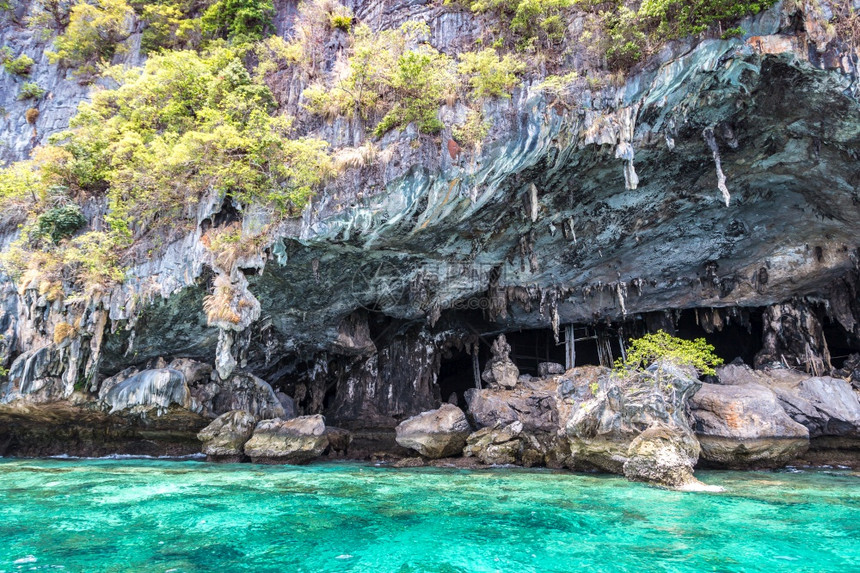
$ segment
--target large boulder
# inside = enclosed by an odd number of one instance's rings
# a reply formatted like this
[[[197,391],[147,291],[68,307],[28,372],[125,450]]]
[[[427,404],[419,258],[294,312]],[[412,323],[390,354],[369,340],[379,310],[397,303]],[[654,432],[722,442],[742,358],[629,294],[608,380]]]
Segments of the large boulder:
[[[849,383],[841,379],[829,377],[805,377],[779,370],[766,371],[771,380],[770,388],[775,392],[787,414],[809,430],[810,438],[832,437],[847,438],[854,440],[860,439],[860,400]]]
[[[254,416],[244,410],[235,410],[221,415],[197,434],[198,439],[203,442],[202,453],[206,454],[208,458],[219,460],[238,460],[242,457],[244,444],[251,438],[255,428],[256,420]]]
[[[623,475],[625,463],[630,459],[631,444],[642,432],[655,425],[682,433],[690,431],[691,425],[687,415],[687,400],[702,386],[692,369],[682,368],[670,363],[661,363],[650,368],[645,372],[635,372],[622,375],[615,373],[604,373],[594,385],[593,390],[596,395],[574,411],[566,427],[567,435],[570,441],[572,461],[575,467],[585,469],[597,469]],[[682,461],[683,456],[678,456],[678,463]]]
[[[765,467],[779,467],[806,450],[809,444],[809,430],[788,417],[774,392],[756,382],[740,385],[726,385],[706,384],[689,400],[696,434],[701,446],[702,457],[713,464],[734,468]]]
[[[520,386],[513,390],[495,389],[470,389],[465,392],[465,398],[468,405],[468,410],[478,428],[493,427],[499,425],[505,425],[518,421],[529,431],[557,432],[559,428],[559,414],[557,406],[557,395],[554,388],[548,387],[532,389]]]
[[[815,377],[796,370],[785,368],[768,368],[761,370],[754,370],[744,365],[733,364],[719,369],[718,374],[721,384],[739,385],[754,383],[765,386],[774,392],[785,412],[795,421],[809,429],[809,438],[845,438],[849,440],[860,440],[860,400],[848,381],[827,376]]]
[[[460,454],[471,431],[471,428],[462,409],[450,404],[443,404],[440,408],[424,412],[403,421],[396,428],[396,442],[401,446],[415,450],[423,456],[430,458],[441,458]]]
[[[484,382],[491,388],[502,388],[509,389],[514,388],[517,384],[519,376],[519,370],[509,357],[511,349],[504,335],[500,335],[493,343],[491,347],[491,352],[492,356],[488,362],[481,377]]]
[[[661,422],[656,422],[637,436],[629,445],[626,460],[623,465],[623,474],[632,481],[642,481],[674,488],[689,489],[706,489],[693,475],[693,469],[698,459],[700,451],[699,443],[689,430],[675,426],[670,426]]]
[[[312,415],[299,417],[288,420],[274,419],[261,421],[257,424],[249,441],[245,443],[244,452],[254,463],[276,463],[305,464],[320,456],[329,444],[324,419],[322,415]]]
[[[145,412],[155,410],[158,416],[164,414],[172,404],[187,409],[191,406],[191,396],[184,377],[181,372],[167,368],[160,368],[141,371],[124,380],[110,386],[101,401],[113,413],[118,411]]]
[[[484,464],[491,465],[507,465],[517,463],[520,456],[521,444],[520,438],[523,431],[523,423],[516,421],[507,425],[498,425],[494,427],[485,427],[468,436],[466,446],[463,452],[465,456],[470,457],[474,456]]]

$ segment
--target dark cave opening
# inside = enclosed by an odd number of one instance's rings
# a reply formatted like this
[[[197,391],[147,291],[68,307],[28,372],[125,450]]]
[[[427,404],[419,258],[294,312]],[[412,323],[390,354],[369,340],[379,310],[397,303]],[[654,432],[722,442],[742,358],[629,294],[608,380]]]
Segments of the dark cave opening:
[[[466,404],[464,395],[467,390],[475,387],[475,382],[472,356],[464,350],[459,351],[451,350],[447,357],[443,355],[437,380],[442,402],[454,403],[465,410]],[[456,402],[452,402],[452,396],[456,396]],[[479,360],[481,367],[485,363]],[[483,354],[479,351],[479,357]]]
[[[534,376],[538,375],[538,364],[542,362],[554,362],[565,365],[565,344],[562,338],[556,342],[552,329],[543,329],[523,330],[506,333],[506,338],[511,347],[510,357],[519,369],[521,374],[529,374]]]
[[[708,332],[702,325],[695,309],[685,309],[680,312],[680,316],[677,322],[675,335],[681,338],[689,340],[697,338],[703,338],[710,344],[714,346],[714,353],[727,364],[740,357],[744,363],[752,366],[756,355],[762,348],[762,309],[744,309],[743,315],[734,318],[727,312],[722,328]]]

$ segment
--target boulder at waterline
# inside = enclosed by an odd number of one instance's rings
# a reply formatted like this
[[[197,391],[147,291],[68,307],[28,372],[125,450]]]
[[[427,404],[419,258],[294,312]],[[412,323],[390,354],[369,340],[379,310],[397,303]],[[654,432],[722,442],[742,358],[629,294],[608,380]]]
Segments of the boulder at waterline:
[[[773,391],[759,384],[751,383],[740,385],[727,385],[706,384],[689,400],[696,435],[701,446],[703,459],[714,464],[732,468],[773,467],[782,466],[809,447],[809,431],[787,415]]]
[[[644,372],[634,372],[623,375],[612,373],[603,374],[596,385],[597,394],[593,399],[583,402],[579,408],[575,409],[566,427],[566,432],[571,444],[571,454],[574,467],[582,469],[597,469],[613,473],[624,474],[624,464],[628,461],[631,443],[644,431],[656,423],[684,432],[691,428],[686,413],[686,401],[702,386],[692,369],[679,367],[670,363],[663,363]]]
[[[693,475],[693,469],[698,459],[700,451],[699,443],[690,431],[676,426],[670,426],[661,422],[656,422],[632,440],[628,449],[627,458],[623,465],[623,474],[632,481],[641,481],[674,488],[697,486],[701,485]]]
[[[396,428],[396,440],[399,445],[416,451],[423,456],[430,458],[440,458],[460,454],[471,431],[471,427],[468,422],[464,413],[460,408],[450,404],[443,404],[440,408],[420,413],[401,422]]]
[[[468,436],[467,444],[463,452],[466,457],[476,457],[483,463],[489,465],[507,465],[517,463],[519,457],[521,445],[520,436],[523,431],[523,424],[517,421],[507,425],[483,428]]]
[[[202,452],[212,459],[233,459],[237,461],[243,454],[243,447],[253,434],[256,424],[256,418],[251,414],[242,410],[234,410],[221,415],[197,434],[198,439],[203,442]]]
[[[311,415],[285,420],[278,419],[264,420],[257,423],[251,438],[244,446],[245,453],[254,463],[279,463],[302,464],[307,463],[320,456],[328,445],[328,438],[325,433],[326,428],[323,415]]]

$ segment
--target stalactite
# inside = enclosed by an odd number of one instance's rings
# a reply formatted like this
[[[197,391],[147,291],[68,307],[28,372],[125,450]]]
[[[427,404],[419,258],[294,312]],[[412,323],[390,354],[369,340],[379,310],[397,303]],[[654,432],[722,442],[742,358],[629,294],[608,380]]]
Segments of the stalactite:
[[[714,135],[713,129],[709,127],[703,131],[703,136],[712,152],[715,165],[718,184],[718,188],[721,192],[727,208],[730,204],[730,195],[726,185],[726,178],[721,166],[721,160],[719,150]]]

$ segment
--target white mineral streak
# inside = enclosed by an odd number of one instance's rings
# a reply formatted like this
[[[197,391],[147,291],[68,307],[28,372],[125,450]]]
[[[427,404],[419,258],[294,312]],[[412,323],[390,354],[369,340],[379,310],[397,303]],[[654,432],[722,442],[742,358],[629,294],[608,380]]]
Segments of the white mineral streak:
[[[709,127],[703,131],[703,136],[712,152],[715,164],[718,184],[718,187],[722,194],[724,200],[727,207],[730,205],[730,195],[726,185],[726,178],[721,167],[721,161],[718,147],[714,135],[713,129]]]

